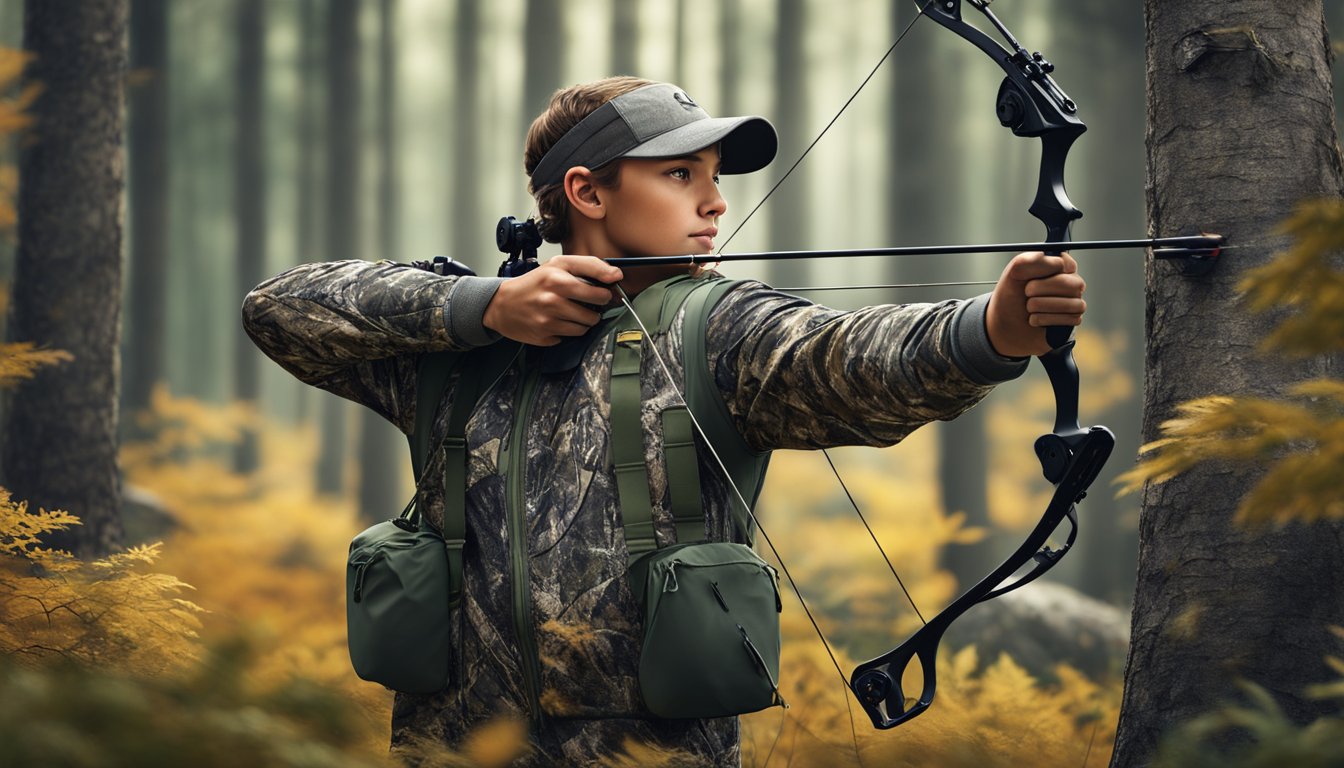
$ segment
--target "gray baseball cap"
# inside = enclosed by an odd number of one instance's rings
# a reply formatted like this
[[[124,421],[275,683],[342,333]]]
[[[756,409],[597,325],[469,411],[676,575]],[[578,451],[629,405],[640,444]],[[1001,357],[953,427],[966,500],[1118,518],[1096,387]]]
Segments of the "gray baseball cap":
[[[681,89],[672,84],[654,83],[615,97],[584,118],[559,139],[538,163],[531,176],[534,191],[561,182],[569,168],[580,166],[595,170],[619,158],[665,158],[691,154],[716,144],[721,146],[722,174],[739,174],[752,172],[768,166],[776,154],[778,141],[775,129],[766,119],[757,116],[712,118]]]

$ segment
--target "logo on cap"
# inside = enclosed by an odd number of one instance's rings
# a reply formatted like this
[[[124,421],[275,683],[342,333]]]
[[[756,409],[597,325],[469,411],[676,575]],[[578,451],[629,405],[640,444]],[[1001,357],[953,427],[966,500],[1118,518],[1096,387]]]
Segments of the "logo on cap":
[[[676,91],[673,93],[673,97],[684,109],[698,109],[699,105],[693,100],[683,91]]]

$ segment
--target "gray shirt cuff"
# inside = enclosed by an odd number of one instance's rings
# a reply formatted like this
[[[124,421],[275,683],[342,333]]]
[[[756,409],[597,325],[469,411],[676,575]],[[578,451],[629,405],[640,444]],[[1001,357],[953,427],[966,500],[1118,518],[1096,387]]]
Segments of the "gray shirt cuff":
[[[994,350],[987,333],[986,316],[990,295],[985,294],[964,302],[954,314],[951,327],[951,351],[953,359],[972,380],[981,384],[995,384],[1016,378],[1026,370],[1030,361],[1029,357],[1005,357]]]
[[[449,295],[444,312],[446,330],[451,338],[465,345],[476,347],[488,345],[500,339],[501,335],[486,328],[483,324],[484,312],[504,278],[462,276],[456,280]]]

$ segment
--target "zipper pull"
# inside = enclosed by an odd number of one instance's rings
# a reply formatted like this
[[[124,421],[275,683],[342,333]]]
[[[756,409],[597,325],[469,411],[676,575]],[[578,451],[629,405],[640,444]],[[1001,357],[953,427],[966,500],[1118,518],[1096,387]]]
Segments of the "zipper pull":
[[[764,674],[769,683],[773,698],[772,705],[782,706],[786,710],[791,706],[783,698],[776,681],[770,672],[765,660],[750,638],[746,630],[740,623],[737,627],[743,639],[743,645],[760,672]]]
[[[718,602],[725,613],[731,612],[730,611],[724,599],[718,586],[717,582],[711,582],[711,588]]]
[[[779,582],[779,572],[767,563],[764,568],[774,590],[777,613],[782,613],[782,601]]]
[[[673,560],[664,564],[665,576],[663,591],[664,593],[677,591],[679,587],[674,569],[679,560]]]
[[[356,577],[353,592],[353,602],[358,603],[361,601],[363,584],[365,574],[370,561],[364,561],[359,564],[356,571]]]

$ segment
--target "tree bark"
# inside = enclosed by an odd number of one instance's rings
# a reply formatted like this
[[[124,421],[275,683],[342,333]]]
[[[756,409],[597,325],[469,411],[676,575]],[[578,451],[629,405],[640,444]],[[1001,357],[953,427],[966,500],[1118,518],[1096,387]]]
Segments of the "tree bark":
[[[322,210],[319,201],[323,178],[322,159],[325,139],[321,124],[323,105],[323,16],[317,0],[303,0],[300,13],[300,46],[298,74],[301,95],[296,106],[296,133],[298,157],[296,187],[296,219],[293,230],[295,239],[292,265],[319,261],[322,250]],[[289,386],[293,388],[296,407],[293,413],[293,423],[300,424],[313,420],[313,404],[325,394],[294,378],[289,378]]]
[[[635,75],[639,73],[638,55],[640,44],[640,3],[629,0],[612,0],[611,75]]]
[[[1338,375],[1337,361],[1324,357],[1296,363],[1255,352],[1272,319],[1248,314],[1239,306],[1236,285],[1244,271],[1266,262],[1285,242],[1273,230],[1304,197],[1340,197],[1344,184],[1335,130],[1327,44],[1321,0],[1146,0],[1147,28],[1149,221],[1153,232],[1164,234],[1218,230],[1243,246],[1204,277],[1185,277],[1170,263],[1146,264],[1148,335],[1144,438],[1151,441],[1178,402],[1213,394],[1278,396],[1287,384],[1312,376]],[[1344,623],[1344,557],[1340,525],[1290,526],[1282,530],[1242,530],[1230,521],[1236,504],[1261,476],[1253,467],[1211,462],[1165,483],[1144,488],[1140,527],[1140,558],[1124,697],[1113,766],[1143,765],[1152,757],[1164,730],[1237,697],[1236,680],[1250,680],[1271,691],[1288,717],[1301,723],[1336,705],[1306,698],[1304,687],[1328,679],[1323,657],[1341,652],[1327,627]]]
[[[235,27],[236,60],[235,66],[234,211],[237,235],[235,256],[236,294],[241,297],[265,278],[266,232],[266,193],[264,113],[265,25],[262,0],[241,0],[236,8]],[[242,403],[257,406],[260,392],[260,353],[240,327],[234,330],[234,398]],[[254,429],[245,428],[234,454],[234,470],[244,474],[254,472],[259,462],[258,436]]]
[[[334,0],[328,7],[327,48],[327,110],[328,144],[327,149],[326,250],[329,260],[357,259],[360,241],[358,203],[361,178],[359,116],[360,95],[358,23],[360,3],[356,0]],[[319,457],[317,487],[321,493],[339,494],[345,490],[345,463],[348,456],[346,429],[347,408],[344,401],[333,396],[322,398],[322,443]]]
[[[378,84],[378,104],[377,125],[379,148],[379,169],[377,203],[377,221],[380,258],[403,262],[397,221],[400,182],[397,166],[396,116],[397,105],[396,78],[397,44],[394,32],[397,13],[397,0],[379,0]],[[408,473],[407,448],[398,429],[371,409],[360,409],[359,477],[359,513],[364,520],[373,521],[387,518],[401,508],[397,498],[400,491],[399,479]]]
[[[780,136],[779,152],[772,165],[774,176],[772,181],[777,183],[797,160],[811,139],[807,117],[810,107],[806,61],[807,4],[802,0],[776,0],[775,80],[773,84]],[[808,171],[805,162],[776,190],[770,211],[769,249],[774,250],[801,250],[809,247]],[[807,260],[781,260],[767,263],[766,268],[773,284],[787,286],[808,285],[809,264]]]
[[[25,76],[42,83],[46,89],[33,108],[37,126],[20,157],[19,242],[9,338],[66,350],[75,358],[68,364],[43,369],[14,390],[3,447],[4,482],[17,499],[27,499],[33,508],[60,508],[79,516],[84,524],[48,541],[82,556],[97,556],[118,548],[122,537],[116,457],[124,174],[122,147],[124,83],[127,67],[127,0],[29,0],[25,6],[24,47],[36,56]]]
[[[524,130],[530,125],[530,120],[545,109],[553,92],[563,84],[564,66],[564,49],[568,37],[562,33],[564,29],[563,10],[559,0],[527,0],[525,24],[525,69],[523,110]]]
[[[169,180],[168,69],[168,9],[165,0],[133,0],[130,16],[130,67],[138,76],[129,94],[128,154],[130,177],[130,257],[126,357],[122,405],[131,418],[127,425],[134,431],[134,414],[149,407],[153,385],[165,377],[166,281],[170,213],[168,189]]]

